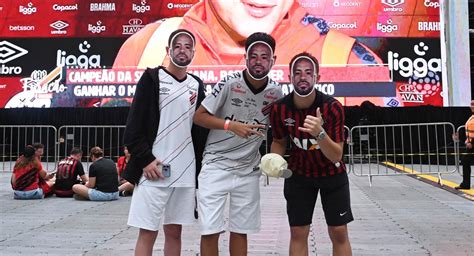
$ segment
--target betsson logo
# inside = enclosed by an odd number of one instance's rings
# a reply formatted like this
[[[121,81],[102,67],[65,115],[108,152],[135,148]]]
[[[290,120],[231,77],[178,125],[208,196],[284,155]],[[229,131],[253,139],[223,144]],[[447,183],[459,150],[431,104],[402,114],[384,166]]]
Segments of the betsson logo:
[[[79,44],[78,48],[80,52],[80,55],[67,54],[67,52],[60,49],[58,49],[57,53],[57,57],[56,66],[77,66],[84,69],[93,68],[99,68],[101,65],[101,55],[86,55],[91,47],[91,46],[87,41],[83,41],[83,42]]]
[[[429,49],[429,48],[424,42],[420,42],[413,47],[413,50],[417,57],[416,59],[412,59],[405,57],[400,58],[400,54],[396,52],[388,51],[388,59],[389,69],[394,71],[398,71],[401,76],[408,78],[414,76],[418,78],[423,78],[427,76],[429,71],[435,72],[441,72],[441,62],[440,58],[432,58],[428,60],[423,57]]]
[[[35,26],[29,25],[10,25],[9,28],[10,31],[33,31],[35,30]]]
[[[7,41],[0,41],[0,53],[0,64],[2,64],[0,67],[0,74],[3,75],[18,75],[22,73],[22,68],[19,66],[9,66],[3,65],[28,53],[28,51],[14,44]]]

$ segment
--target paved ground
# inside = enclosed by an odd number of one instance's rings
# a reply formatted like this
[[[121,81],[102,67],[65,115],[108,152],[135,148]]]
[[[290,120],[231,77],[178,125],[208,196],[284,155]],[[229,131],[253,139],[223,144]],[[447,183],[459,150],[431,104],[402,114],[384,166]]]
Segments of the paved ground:
[[[349,224],[350,236],[354,255],[474,255],[474,239],[472,230],[474,226],[474,202],[454,193],[415,178],[402,176],[375,177],[370,187],[367,177],[359,177],[350,174],[352,203],[355,221]],[[126,226],[126,220],[130,201],[130,197],[111,202],[90,202],[52,197],[47,199],[25,201],[13,200],[9,181],[10,173],[0,172],[0,255],[132,255],[137,233],[137,229]],[[285,203],[282,193],[283,179],[270,179],[270,186],[262,186],[262,232],[249,236],[249,255],[287,255],[289,235],[285,211]],[[311,255],[331,255],[331,248],[319,200],[318,200],[310,237]],[[196,225],[183,229],[183,255],[196,255],[199,249],[199,237]],[[228,232],[221,236],[221,255],[227,255]],[[155,245],[155,255],[162,255],[163,237],[161,233]],[[459,173],[442,177],[457,183],[460,179]]]

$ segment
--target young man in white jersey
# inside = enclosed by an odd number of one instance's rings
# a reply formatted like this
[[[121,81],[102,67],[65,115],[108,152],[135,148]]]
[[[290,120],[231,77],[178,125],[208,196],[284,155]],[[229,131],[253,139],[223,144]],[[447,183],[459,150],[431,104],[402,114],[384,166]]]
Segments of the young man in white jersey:
[[[202,151],[195,147],[205,144],[194,140],[199,129],[193,125],[193,117],[200,100],[204,98],[204,89],[202,81],[195,76],[186,72],[187,68],[194,56],[195,42],[194,36],[187,30],[180,29],[175,31],[170,35],[166,49],[171,61],[167,67],[159,67],[146,70],[138,83],[135,95],[129,113],[124,138],[124,142],[131,154],[130,160],[124,172],[123,177],[132,183],[136,184],[131,202],[128,225],[140,228],[134,255],[152,255],[154,245],[161,223],[165,234],[164,255],[180,255],[182,225],[189,225],[194,223],[196,169],[200,167],[200,158]],[[206,138],[201,135],[197,138]]]
[[[259,179],[261,173],[257,168],[260,158],[259,148],[264,136],[271,104],[282,96],[281,90],[277,83],[271,80],[267,75],[275,62],[275,41],[270,35],[263,33],[253,33],[246,41],[246,65],[247,69],[227,76],[214,86],[212,93],[208,95],[196,112],[194,122],[199,125],[210,129],[204,152],[202,170],[198,177],[199,184],[198,197],[198,206],[201,229],[201,256],[218,255],[218,241],[220,233],[225,232],[224,219],[224,210],[227,196],[230,196],[229,218],[230,246],[229,250],[231,255],[247,255],[247,234],[260,231],[260,202]]]

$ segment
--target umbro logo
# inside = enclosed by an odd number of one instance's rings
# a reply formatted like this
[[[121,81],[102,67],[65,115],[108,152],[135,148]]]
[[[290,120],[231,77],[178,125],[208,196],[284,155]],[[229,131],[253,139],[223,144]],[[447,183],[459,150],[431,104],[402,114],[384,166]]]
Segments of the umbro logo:
[[[285,126],[294,126],[295,120],[291,118],[288,118],[284,120],[285,124]]]
[[[160,90],[160,95],[169,95],[170,89],[166,87],[160,87],[159,92]]]
[[[391,7],[395,7],[404,3],[406,1],[404,0],[382,0],[381,2],[386,5],[390,6]]]
[[[7,41],[1,41],[0,44],[0,64],[3,64],[20,57],[28,53],[28,51],[22,48]]]
[[[64,29],[69,26],[69,24],[63,21],[59,20],[55,22],[50,24],[50,28],[51,27],[56,30],[51,31],[51,34],[65,34],[68,32],[62,29]]]

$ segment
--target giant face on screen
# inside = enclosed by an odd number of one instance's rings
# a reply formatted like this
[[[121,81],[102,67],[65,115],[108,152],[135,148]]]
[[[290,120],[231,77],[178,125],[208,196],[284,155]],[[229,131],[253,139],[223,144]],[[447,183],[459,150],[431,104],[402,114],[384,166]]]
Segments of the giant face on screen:
[[[245,68],[245,38],[253,32],[268,32],[276,39],[275,62],[269,76],[280,83],[284,92],[289,94],[293,89],[289,77],[288,62],[300,52],[309,52],[320,61],[320,79],[315,89],[335,97],[345,105],[358,105],[366,99],[381,106],[443,105],[443,94],[440,41],[440,20],[438,0],[205,0],[120,0],[81,0],[49,1],[31,0],[0,3],[1,38],[0,43],[0,107],[104,107],[127,106],[132,102],[136,84],[145,68],[170,64],[170,56],[166,50],[168,35],[176,29],[183,28],[192,32],[196,38],[196,51],[188,71],[199,76],[205,83],[208,91],[221,79],[231,73]]]

